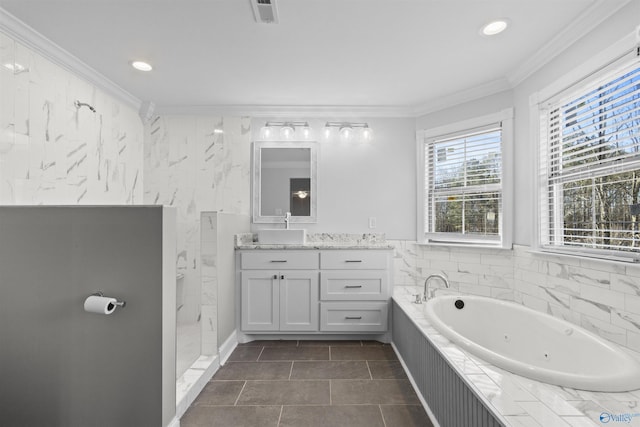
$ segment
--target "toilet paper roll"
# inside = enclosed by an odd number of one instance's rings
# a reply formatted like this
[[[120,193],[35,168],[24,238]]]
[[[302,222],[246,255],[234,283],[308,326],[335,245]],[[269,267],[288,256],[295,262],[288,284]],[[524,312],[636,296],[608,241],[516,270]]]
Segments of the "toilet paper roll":
[[[113,313],[117,307],[116,302],[118,301],[114,298],[92,295],[85,300],[84,305],[84,310],[87,312],[107,315]]]

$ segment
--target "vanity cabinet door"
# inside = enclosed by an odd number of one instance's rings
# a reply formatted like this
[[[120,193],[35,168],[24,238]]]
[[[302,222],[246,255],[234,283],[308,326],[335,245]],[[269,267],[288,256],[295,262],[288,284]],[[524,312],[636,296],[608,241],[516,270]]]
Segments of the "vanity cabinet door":
[[[278,272],[263,270],[241,271],[241,316],[242,330],[249,331],[278,331],[280,318],[280,281]]]
[[[319,283],[317,271],[282,271],[280,277],[280,331],[317,331],[319,327]]]

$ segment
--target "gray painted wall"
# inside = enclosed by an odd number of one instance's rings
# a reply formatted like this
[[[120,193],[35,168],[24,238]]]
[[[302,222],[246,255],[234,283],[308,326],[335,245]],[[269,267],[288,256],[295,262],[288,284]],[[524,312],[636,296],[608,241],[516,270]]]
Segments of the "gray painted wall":
[[[0,424],[7,426],[165,426],[175,413],[175,345],[171,356],[170,331],[166,331],[163,343],[163,257],[169,255],[173,265],[175,254],[163,254],[163,207],[0,207],[0,379]],[[98,290],[127,302],[127,306],[107,316],[88,313],[83,310],[84,298]],[[175,317],[172,325],[165,321],[165,329],[172,327],[175,338]],[[175,251],[175,243],[166,246],[164,252]],[[173,266],[173,290],[175,295],[175,270]],[[164,299],[170,299],[171,292],[165,292]],[[165,280],[165,291],[172,286]],[[172,397],[173,407],[166,408]],[[166,388],[173,383],[173,393]],[[168,374],[171,381],[162,382]]]

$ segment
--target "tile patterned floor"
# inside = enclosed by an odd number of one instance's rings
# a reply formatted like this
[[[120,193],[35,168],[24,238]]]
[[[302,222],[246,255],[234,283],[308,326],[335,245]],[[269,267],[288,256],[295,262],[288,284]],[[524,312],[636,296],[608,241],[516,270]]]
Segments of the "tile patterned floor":
[[[372,341],[256,341],[237,346],[226,363],[213,377],[180,421],[181,427],[317,427],[433,427],[419,401],[391,346]]]

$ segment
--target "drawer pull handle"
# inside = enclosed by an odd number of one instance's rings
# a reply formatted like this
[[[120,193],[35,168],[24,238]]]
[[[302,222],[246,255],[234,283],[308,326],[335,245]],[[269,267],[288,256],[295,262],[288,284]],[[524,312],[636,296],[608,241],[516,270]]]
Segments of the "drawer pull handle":
[[[361,260],[347,260],[344,262],[351,263],[360,263],[363,261]]]
[[[345,316],[345,319],[350,320],[358,320],[362,319],[362,316]]]
[[[362,288],[362,285],[345,285],[345,288]]]
[[[271,263],[285,263],[288,261],[286,260],[270,260]]]

